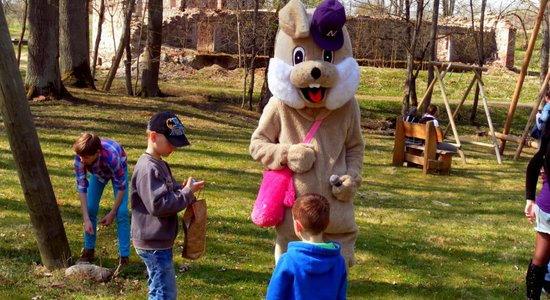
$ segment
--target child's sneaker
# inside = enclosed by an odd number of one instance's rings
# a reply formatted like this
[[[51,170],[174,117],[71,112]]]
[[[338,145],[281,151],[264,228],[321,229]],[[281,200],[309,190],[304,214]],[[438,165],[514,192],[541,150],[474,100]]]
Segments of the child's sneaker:
[[[125,267],[129,265],[129,257],[119,257],[119,266]]]
[[[83,249],[81,256],[77,262],[78,263],[92,263],[95,258],[95,253],[94,249]]]

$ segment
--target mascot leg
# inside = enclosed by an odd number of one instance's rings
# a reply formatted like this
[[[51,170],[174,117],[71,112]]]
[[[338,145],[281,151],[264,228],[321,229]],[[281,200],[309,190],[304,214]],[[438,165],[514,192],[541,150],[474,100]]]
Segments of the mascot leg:
[[[335,241],[341,243],[341,254],[345,259],[348,267],[352,267],[355,263],[355,243],[357,238],[358,232],[354,231],[355,232],[341,233],[326,233],[325,231],[324,238],[325,241]]]
[[[287,246],[290,241],[294,241],[299,240],[294,231],[292,215],[292,211],[291,208],[285,208],[285,214],[282,222],[278,225],[276,227],[277,236],[274,254],[276,263],[281,255],[287,251]]]

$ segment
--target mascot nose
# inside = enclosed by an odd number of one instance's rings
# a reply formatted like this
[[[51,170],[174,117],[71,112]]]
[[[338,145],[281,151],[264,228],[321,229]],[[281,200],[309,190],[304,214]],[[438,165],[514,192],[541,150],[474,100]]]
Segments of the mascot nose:
[[[311,75],[314,79],[318,79],[321,75],[321,70],[319,68],[315,67],[311,70]]]

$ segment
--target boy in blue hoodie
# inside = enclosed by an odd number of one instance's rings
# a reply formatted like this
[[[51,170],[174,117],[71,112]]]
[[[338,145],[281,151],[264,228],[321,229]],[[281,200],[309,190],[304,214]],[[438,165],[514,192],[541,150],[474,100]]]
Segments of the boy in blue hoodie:
[[[323,196],[316,194],[306,194],[296,199],[292,211],[295,234],[303,241],[290,242],[286,253],[281,256],[277,263],[267,290],[266,300],[279,299],[346,299],[347,279],[347,272],[345,260],[340,253],[340,244],[333,242],[324,242],[322,236],[329,223],[330,207],[328,200]]]

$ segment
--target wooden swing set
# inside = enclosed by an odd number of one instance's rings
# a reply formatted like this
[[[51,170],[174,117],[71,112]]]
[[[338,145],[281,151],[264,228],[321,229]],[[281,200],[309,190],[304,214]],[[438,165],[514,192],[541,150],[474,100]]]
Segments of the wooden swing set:
[[[436,83],[439,83],[440,92],[449,118],[449,124],[443,134],[444,137],[451,128],[455,143],[450,143],[457,147],[458,152],[463,161],[466,162],[462,148],[462,144],[473,144],[487,147],[494,148],[498,163],[501,164],[502,162],[496,135],[495,134],[486,96],[484,90],[484,85],[481,76],[481,72],[488,70],[483,67],[473,66],[457,63],[428,62],[434,66],[435,75],[434,79],[430,82],[424,95],[418,104],[419,108],[430,93],[431,94]],[[492,138],[492,144],[468,140],[459,138],[456,125],[454,120],[475,83],[477,84],[482,100],[485,113],[490,130],[490,134]],[[473,76],[468,87],[465,92],[454,112],[451,109],[447,95],[445,83],[443,80],[446,74],[453,71],[468,72],[472,72]]]
[[[464,154],[461,148],[462,143],[467,143],[494,148],[498,163],[501,164],[502,160],[501,156],[504,152],[507,140],[518,144],[513,160],[517,160],[520,156],[524,146],[538,148],[537,142],[528,138],[530,130],[545,94],[548,85],[550,81],[550,72],[547,73],[543,82],[540,87],[537,99],[533,106],[528,120],[520,137],[510,134],[510,129],[526,74],[535,45],[536,40],[544,15],[548,0],[541,0],[538,11],[536,20],[529,40],[528,45],[522,66],[510,105],[502,133],[495,131],[491,119],[485,94],[483,90],[483,82],[480,75],[486,68],[451,63],[429,62],[436,67],[436,76],[433,81],[429,84],[427,91],[418,105],[420,108],[428,93],[432,93],[436,80],[439,84],[446,110],[449,116],[449,125],[444,132],[444,136],[451,127],[455,141],[454,145],[458,148],[461,158],[465,161]],[[477,83],[479,88],[490,131],[489,134],[494,142],[491,144],[465,140],[460,140],[457,133],[454,119],[465,100],[468,94],[475,83]],[[454,70],[459,71],[470,71],[474,73],[472,80],[454,113],[450,109],[449,102],[445,90],[445,86],[443,79],[447,72]],[[497,142],[496,139],[500,139],[500,146]],[[442,75],[441,69],[445,69]]]
[[[547,87],[550,80],[550,72],[548,72],[540,88],[536,103],[533,106],[530,116],[520,137],[515,136],[510,134],[511,125],[526,74],[527,74],[529,64],[543,17],[547,4],[548,0],[541,0],[538,11],[537,18],[535,22],[533,30],[530,37],[523,63],[509,108],[505,124],[502,133],[494,133],[495,136],[501,140],[500,147],[500,152],[502,155],[507,141],[517,142],[518,146],[513,159],[516,160],[520,157],[523,147],[528,146],[538,148],[537,142],[527,139],[527,138],[539,107],[544,96]]]

